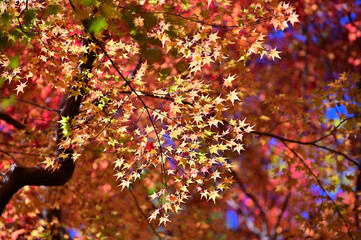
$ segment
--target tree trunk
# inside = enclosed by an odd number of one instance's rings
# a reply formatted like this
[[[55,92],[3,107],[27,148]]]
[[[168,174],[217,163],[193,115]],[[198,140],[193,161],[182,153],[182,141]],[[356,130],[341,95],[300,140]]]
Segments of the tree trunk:
[[[38,166],[34,167],[25,167],[21,166],[16,163],[12,164],[10,168],[4,176],[0,183],[0,215],[2,214],[9,201],[18,190],[27,185],[44,186],[57,186],[65,184],[72,176],[75,166],[72,155],[73,153],[72,149],[62,149],[59,145],[62,139],[66,138],[63,134],[59,123],[57,134],[57,147],[56,154],[57,158],[56,160],[60,166],[55,170],[42,168]],[[60,112],[60,116],[69,117],[70,120],[77,116],[79,112],[80,105],[83,99],[83,95],[76,98],[73,96],[69,97],[65,96],[66,100],[64,105]],[[93,52],[86,52],[84,56],[88,58],[87,62],[80,65],[81,76],[86,71],[91,72],[93,64],[95,60],[95,53]],[[7,123],[14,125],[17,129],[23,129],[19,123],[10,117],[7,119]],[[76,81],[82,81],[84,82],[83,86],[86,85],[89,79],[78,75]],[[58,158],[62,153],[68,154],[66,159]],[[85,40],[84,45],[88,46],[89,40]],[[80,91],[84,96],[85,92],[84,89],[80,89]]]

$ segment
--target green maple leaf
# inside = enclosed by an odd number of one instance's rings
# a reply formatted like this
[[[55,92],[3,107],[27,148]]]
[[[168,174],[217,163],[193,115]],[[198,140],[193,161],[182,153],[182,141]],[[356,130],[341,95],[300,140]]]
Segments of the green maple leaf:
[[[99,17],[97,17],[93,19],[90,24],[88,29],[90,33],[99,33],[104,29],[106,28],[107,24],[107,23],[104,18]]]

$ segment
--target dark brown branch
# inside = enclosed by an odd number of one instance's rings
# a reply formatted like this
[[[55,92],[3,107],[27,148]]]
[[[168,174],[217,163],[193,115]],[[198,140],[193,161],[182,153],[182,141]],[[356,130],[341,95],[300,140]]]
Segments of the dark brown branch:
[[[277,228],[278,228],[281,221],[283,215],[288,205],[291,194],[291,192],[289,192],[284,201],[282,205],[281,212],[278,217],[276,222],[271,232],[271,240],[275,240],[277,237]]]
[[[249,197],[253,202],[260,212],[260,216],[262,224],[262,232],[263,234],[267,234],[268,228],[268,224],[266,216],[264,211],[258,200],[253,194],[248,191],[247,190],[245,185],[241,179],[238,176],[236,172],[232,171],[232,175],[234,178],[239,184],[241,189],[247,197]]]
[[[19,98],[15,98],[16,101],[25,103],[35,106],[39,108],[41,108],[45,110],[51,111],[59,113],[60,112],[56,109],[54,109],[47,107],[43,106],[34,102],[26,100]],[[0,97],[0,99],[8,99],[11,97]]]
[[[330,136],[335,133],[340,126],[345,122],[352,118],[351,116],[350,118],[346,118],[339,122],[339,124],[334,127],[329,133],[323,136],[322,136],[312,142],[314,143],[318,142]]]
[[[258,25],[261,23],[269,21],[275,16],[274,14],[268,17],[263,18],[247,24],[233,25],[230,26],[219,24],[208,23],[203,20],[198,20],[200,19],[194,18],[186,17],[181,14],[177,13],[173,13],[169,11],[160,11],[150,12],[138,11],[139,13],[146,14],[157,14],[168,15],[176,17],[187,21],[192,22],[198,23],[204,25],[222,29],[225,31],[229,30],[227,29],[241,28]],[[112,5],[121,9],[132,10],[128,7],[122,6],[118,6]]]
[[[285,141],[282,141],[282,142],[289,151],[292,152],[293,155],[300,160],[302,164],[310,174],[314,177],[316,181],[318,186],[319,186],[333,206],[333,207],[335,211],[339,216],[343,222],[347,230],[348,236],[351,238],[349,239],[354,239],[347,222],[346,221],[346,220],[340,211],[338,206],[337,206],[335,202],[330,196],[324,187],[321,181],[313,171],[306,163],[302,157],[297,154],[294,150],[287,145]]]
[[[0,119],[3,120],[7,123],[11,125],[20,130],[25,129],[25,126],[17,120],[16,120],[10,116],[5,113],[1,112],[0,113]]]
[[[160,95],[156,95],[152,93],[143,91],[137,91],[139,92],[143,95],[147,97],[151,97],[155,98],[168,100],[174,102],[176,101],[168,94],[165,94],[161,96]],[[193,104],[187,101],[182,101],[184,100],[180,101],[185,105],[195,106]],[[119,94],[129,94],[133,92],[131,91],[123,91],[119,92]]]
[[[65,184],[71,177],[74,171],[75,165],[72,157],[73,149],[65,149],[58,147],[56,154],[57,157],[56,162],[60,165],[57,169],[53,171],[49,169],[45,169],[40,167],[23,167],[16,163],[12,164],[0,183],[0,215],[4,211],[5,207],[12,197],[18,190],[27,185],[44,186],[57,186]],[[64,105],[61,110],[60,115],[73,119],[79,112],[80,105],[82,101],[82,97],[85,93],[84,89],[80,89],[82,95],[76,98],[73,96],[67,98]],[[77,77],[76,81],[85,83],[84,85],[89,81],[83,74],[84,72],[91,71],[93,63],[96,57],[94,52],[85,53],[87,58],[87,62],[80,65],[81,75]],[[66,138],[63,134],[59,123],[57,134],[57,147],[61,141]],[[68,156],[64,159],[59,157],[60,154]],[[84,40],[84,45],[88,45],[88,41]]]
[[[6,150],[2,150],[0,151],[6,154],[11,154],[9,153],[16,154],[25,155],[32,156],[36,156],[41,157],[41,156],[45,157],[48,155],[34,153],[30,153],[17,151],[8,150],[4,151]]]
[[[358,168],[359,172],[357,175],[356,180],[356,185],[354,193],[355,197],[355,200],[354,209],[353,209],[355,213],[354,219],[355,217],[355,223],[356,227],[359,232],[361,231],[360,224],[359,216],[360,210],[359,211],[360,198],[361,186],[361,175],[360,170],[361,172],[361,167]]]
[[[328,151],[342,156],[350,162],[356,166],[360,165],[356,161],[344,153],[324,146],[318,145],[315,141],[309,142],[305,142],[297,140],[289,139],[269,133],[262,132],[256,131],[252,131],[251,134],[261,135],[262,136],[266,136],[278,139],[282,141],[295,143],[303,145],[307,145],[312,146],[323,149]]]
[[[160,240],[162,239],[159,235],[155,228],[153,226],[148,220],[147,217],[143,211],[140,207],[140,206],[136,198],[131,189],[128,188],[128,190],[134,201],[136,205],[138,210],[141,214],[150,227],[154,233]]]
[[[60,112],[56,109],[54,109],[40,105],[34,102],[18,98],[16,98],[16,102],[17,101],[29,104],[37,107],[40,108],[50,111],[56,112],[58,113]]]
[[[12,164],[10,168],[4,176],[0,185],[0,214],[4,211],[5,207],[12,197],[18,190],[27,185],[44,186],[57,186],[65,184],[71,177],[73,173],[74,169],[74,164],[71,157],[62,162],[61,167],[53,172],[50,170],[46,170],[40,167],[23,167],[16,164]]]

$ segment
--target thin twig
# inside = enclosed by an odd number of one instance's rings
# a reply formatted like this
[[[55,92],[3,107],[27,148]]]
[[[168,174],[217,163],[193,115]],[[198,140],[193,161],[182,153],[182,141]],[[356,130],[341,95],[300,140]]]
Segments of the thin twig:
[[[254,203],[257,208],[258,208],[260,212],[260,216],[262,223],[263,227],[263,231],[267,231],[268,227],[267,219],[264,211],[258,200],[253,194],[248,191],[247,190],[243,182],[233,170],[232,171],[232,175],[234,178],[239,184],[241,189],[247,197],[251,199]]]
[[[269,238],[273,239],[276,239],[277,235],[277,229],[280,224],[282,217],[288,205],[291,194],[291,192],[289,192],[286,197],[283,203],[281,210],[281,212],[277,218],[277,220],[271,232],[271,237]]]
[[[203,24],[201,25],[211,26],[211,27],[223,29],[225,31],[227,31],[227,29],[241,28],[258,25],[259,24],[270,20],[275,16],[274,14],[269,17],[266,17],[247,24],[237,25],[229,25],[231,26],[218,24],[208,23],[203,20],[198,20],[200,19],[186,17],[181,14],[177,13],[168,12],[162,11],[148,12],[138,11],[139,13],[144,14],[161,14],[173,16],[188,21]],[[122,6],[114,6],[122,9],[131,10],[130,8]]]
[[[94,35],[90,32],[88,30],[87,26],[83,20],[81,20],[81,21],[86,32],[91,36],[91,40],[97,45],[99,46],[101,50],[109,60],[111,64],[116,71],[119,75],[124,81],[126,85],[127,85],[140,101],[146,110],[149,119],[155,132],[157,140],[159,145],[161,156],[161,166],[164,183],[162,180],[162,183],[165,187],[166,183],[166,176],[164,162],[164,157],[162,145],[159,136],[158,132],[156,128],[153,120],[149,111],[148,107],[138,93],[126,78],[120,71],[116,65],[113,60],[103,46]],[[77,11],[74,5],[71,0],[68,0],[72,8],[77,15]]]
[[[20,122],[7,114],[2,112],[0,112],[0,120],[3,120],[7,123],[20,130],[27,128],[25,126],[25,125]]]
[[[149,97],[157,98],[162,99],[163,99],[175,102],[175,98],[174,100],[169,94],[165,94],[161,96],[157,94],[157,95],[154,94],[149,92],[143,91],[137,91],[139,92],[143,95]],[[184,100],[180,101],[185,105],[188,105],[193,106],[195,105],[187,101],[182,101]],[[121,94],[127,94],[132,92],[130,91],[122,91],[117,93]]]
[[[7,151],[1,150],[0,151],[1,152],[6,153],[10,153],[23,155],[36,156],[47,156],[49,155],[39,154],[29,153],[21,152],[6,150]]]
[[[351,239],[354,239],[352,234],[346,221],[344,217],[341,213],[338,207],[334,201],[330,196],[324,187],[321,181],[316,175],[313,171],[299,155],[291,148],[287,145],[285,141],[282,141],[282,142],[286,147],[288,150],[292,152],[294,156],[298,158],[301,162],[302,164],[307,170],[315,179],[317,183],[317,184],[325,194],[332,204],[334,209],[337,213],[345,225],[348,234]]]
[[[100,135],[109,125],[114,118],[115,116],[119,111],[128,99],[129,99],[130,95],[128,95],[121,105],[120,105],[117,109],[113,114],[106,125],[103,128],[87,145],[83,147],[80,151],[82,151],[96,140]]]
[[[270,133],[261,132],[257,131],[252,131],[251,134],[266,136],[278,139],[282,141],[287,142],[295,143],[299,144],[312,146],[323,149],[328,151],[342,156],[350,162],[356,166],[360,165],[356,161],[344,153],[330,148],[328,147],[322,146],[317,144],[313,141],[309,142],[305,142],[297,140],[289,139]]]
[[[143,211],[140,207],[139,203],[138,202],[131,189],[128,188],[128,190],[133,199],[135,203],[137,208],[141,214],[152,230],[156,236],[160,239],[162,239],[159,234],[158,234],[156,230],[148,220],[147,217]]]
[[[312,142],[314,143],[318,142],[331,135],[345,122],[352,118],[353,117],[348,117],[350,118],[345,118],[344,120],[340,121],[340,123],[331,130],[330,133],[326,134],[327,135],[322,136]]]
[[[4,153],[4,154],[9,156],[13,161],[13,162],[19,166],[20,166],[19,162],[8,152],[6,151],[0,150],[0,152]]]
[[[51,108],[43,106],[40,105],[34,102],[18,98],[16,98],[17,101],[25,103],[41,108],[46,110],[51,111],[58,113],[60,113],[60,111],[56,109]]]

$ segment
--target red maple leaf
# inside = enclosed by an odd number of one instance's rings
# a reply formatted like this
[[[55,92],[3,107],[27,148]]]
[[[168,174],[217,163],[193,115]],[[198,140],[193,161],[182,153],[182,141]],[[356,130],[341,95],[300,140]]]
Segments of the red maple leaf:
[[[189,153],[187,152],[183,152],[181,155],[181,157],[185,157],[189,155]]]
[[[147,144],[146,149],[150,152],[154,147],[153,143],[151,142],[149,143],[148,141]]]

